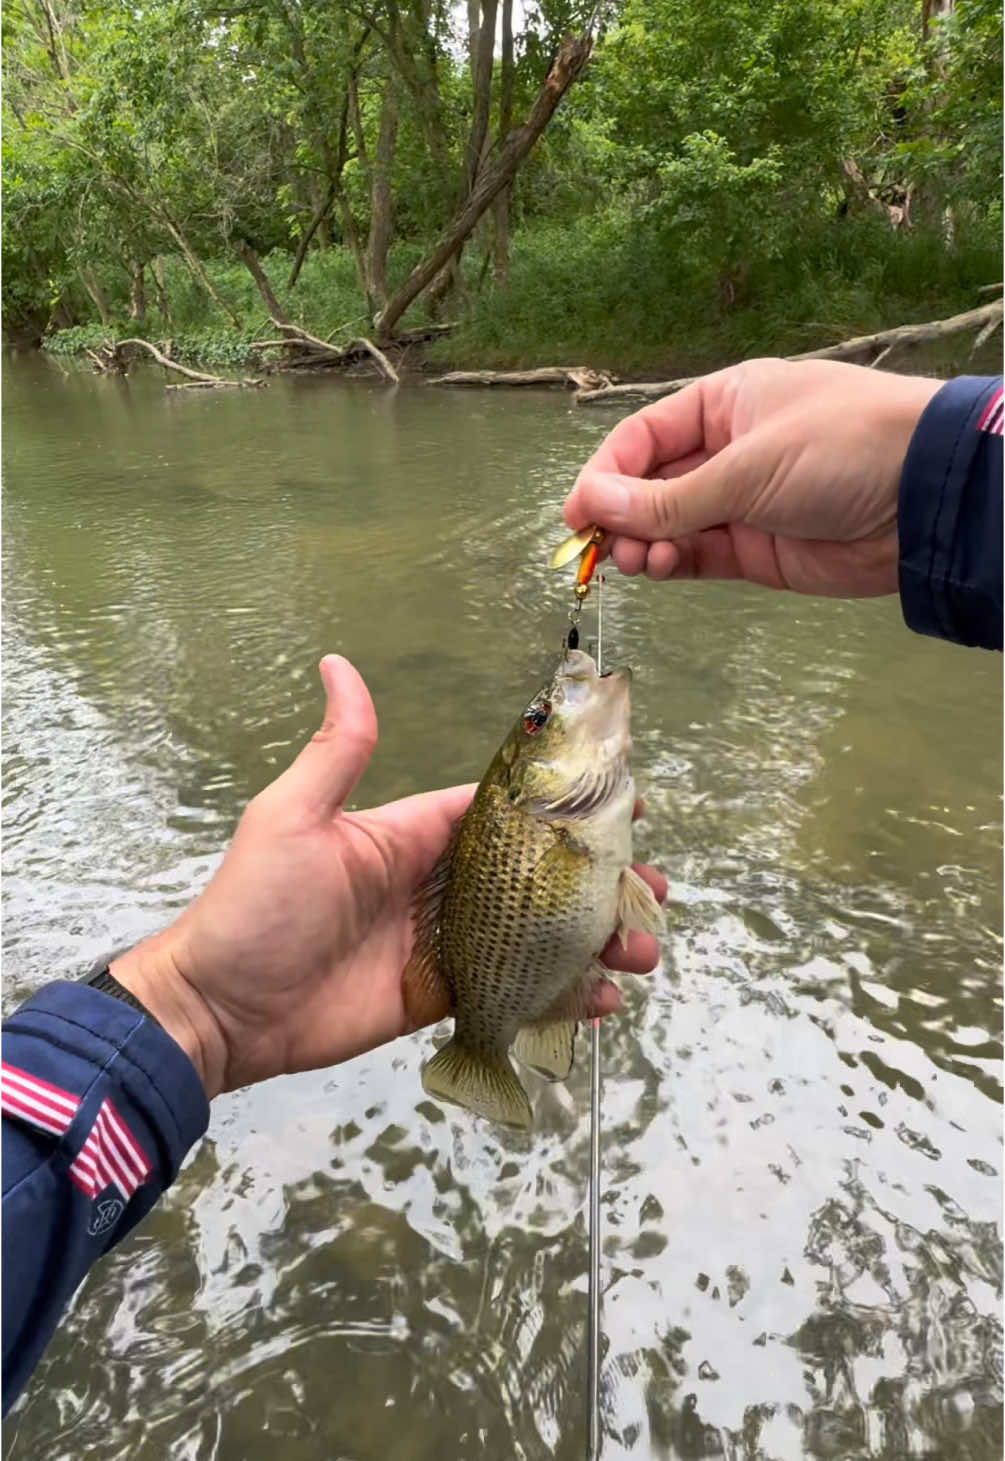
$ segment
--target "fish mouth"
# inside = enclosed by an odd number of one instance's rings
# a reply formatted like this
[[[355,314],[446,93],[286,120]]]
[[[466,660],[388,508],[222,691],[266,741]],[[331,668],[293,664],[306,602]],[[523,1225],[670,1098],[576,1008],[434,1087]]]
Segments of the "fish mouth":
[[[631,667],[623,666],[600,672],[593,657],[581,649],[566,650],[560,663],[558,672],[559,678],[575,680],[590,680],[623,682],[630,683],[632,678]]]

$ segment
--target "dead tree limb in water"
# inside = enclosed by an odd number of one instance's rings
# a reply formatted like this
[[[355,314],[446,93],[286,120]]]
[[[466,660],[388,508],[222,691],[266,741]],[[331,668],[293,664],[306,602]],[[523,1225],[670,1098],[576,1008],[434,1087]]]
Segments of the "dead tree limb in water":
[[[983,343],[1003,322],[1003,300],[995,301],[946,319],[902,326],[868,335],[854,338],[823,348],[786,357],[793,361],[818,360],[845,360],[875,366],[893,350],[943,339],[972,330],[978,330],[977,343]],[[590,404],[609,399],[626,398],[657,399],[677,392],[694,383],[701,376],[691,376],[668,381],[649,383],[628,383],[576,392],[577,404]]]
[[[157,363],[165,369],[182,375],[195,384],[204,388],[219,387],[261,387],[267,385],[264,380],[247,378],[235,379],[223,378],[194,370],[171,359],[153,344],[140,338],[129,338],[104,347],[99,354],[88,351],[100,364],[105,371],[118,370],[125,373],[128,347],[137,347],[149,353]],[[166,387],[173,390],[179,387]]]
[[[556,386],[584,391],[610,389],[613,378],[606,373],[593,370],[584,366],[552,366],[513,371],[454,371],[429,380],[430,385],[492,387],[496,386],[515,387]]]
[[[300,327],[274,317],[271,322],[284,337],[280,340],[256,342],[255,348],[285,348],[290,352],[277,368],[283,371],[307,369],[344,367],[356,363],[363,355],[373,360],[381,374],[394,385],[399,383],[398,373],[385,353],[366,337],[357,337],[344,346],[336,346],[313,335]]]

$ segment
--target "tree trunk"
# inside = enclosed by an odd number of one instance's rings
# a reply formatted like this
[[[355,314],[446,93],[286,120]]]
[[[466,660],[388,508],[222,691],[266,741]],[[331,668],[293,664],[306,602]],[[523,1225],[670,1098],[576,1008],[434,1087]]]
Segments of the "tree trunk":
[[[290,274],[287,287],[292,289],[296,284],[312,240],[316,232],[321,238],[321,229],[324,228],[327,235],[327,218],[335,201],[336,189],[332,184],[323,201],[318,207],[310,223],[301,238]]]
[[[239,317],[221,297],[212,282],[204,266],[181,231],[164,209],[158,205],[152,205],[151,210],[152,214],[163,226],[178,246],[187,267],[209,297],[238,330],[243,326]]]
[[[398,109],[393,80],[389,77],[385,83],[381,111],[379,133],[371,181],[371,216],[366,258],[366,292],[370,317],[387,305],[387,259],[393,232],[393,200],[391,186],[391,172],[395,151],[398,126]]]
[[[154,281],[158,310],[168,324],[173,328],[174,322],[166,289],[164,262],[163,256],[157,255],[152,262],[151,269]]]
[[[106,299],[101,285],[95,270],[90,266],[82,266],[79,272],[81,280],[89,297],[97,310],[101,324],[106,325],[110,323],[110,315]]]
[[[134,263],[132,270],[130,296],[129,319],[139,321],[144,320],[147,312],[147,302],[145,278],[145,269],[143,263]]]
[[[456,208],[462,207],[474,188],[486,149],[491,104],[493,51],[498,0],[468,0],[469,39],[468,47],[472,87],[472,118]],[[460,264],[463,246],[463,240],[428,292],[429,309],[437,316],[449,295],[456,290],[464,291]]]
[[[236,251],[252,276],[266,305],[269,314],[272,319],[284,323],[290,323],[289,319],[275,295],[269,279],[262,267],[255,251],[245,239],[239,239],[236,245]]]
[[[474,188],[482,161],[488,129],[491,101],[493,56],[498,0],[481,0],[480,8],[474,0],[470,0],[471,19],[476,19],[479,9],[481,13],[481,24],[476,33],[469,37],[469,47],[472,60],[472,119],[466,155],[463,195],[467,197]]]
[[[366,255],[356,220],[347,197],[340,185],[335,194],[342,228],[343,237],[352,254],[356,269],[357,279],[361,293],[365,296],[367,291]]]
[[[513,0],[503,0],[501,30],[501,59],[498,140],[500,148],[511,130],[514,81],[514,58],[512,12]],[[494,277],[497,287],[505,284],[509,261],[509,229],[511,184],[501,190],[494,203],[494,238],[493,243]]]
[[[40,0],[40,4],[45,20],[49,39],[48,50],[53,69],[61,82],[66,83],[70,82],[70,71],[67,53],[60,25],[50,0]]]
[[[593,40],[588,36],[566,37],[525,122],[507,138],[495,160],[483,169],[473,190],[425,259],[420,262],[397,291],[376,321],[380,335],[387,336],[410,305],[419,297],[467,238],[498,194],[508,185],[546,127],[566,92],[586,66]]]

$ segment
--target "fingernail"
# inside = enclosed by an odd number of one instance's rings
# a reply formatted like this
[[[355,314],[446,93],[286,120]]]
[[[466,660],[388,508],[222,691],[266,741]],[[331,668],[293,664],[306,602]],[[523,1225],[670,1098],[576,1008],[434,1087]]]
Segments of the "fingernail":
[[[595,491],[601,495],[600,505],[608,516],[622,516],[627,511],[630,501],[630,492],[627,480],[618,475],[601,473],[594,476],[592,485]]]

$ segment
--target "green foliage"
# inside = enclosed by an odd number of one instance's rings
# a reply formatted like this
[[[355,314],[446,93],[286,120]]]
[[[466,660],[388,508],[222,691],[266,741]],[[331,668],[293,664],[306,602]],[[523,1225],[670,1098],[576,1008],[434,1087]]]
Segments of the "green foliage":
[[[920,0],[610,0],[590,66],[564,101],[512,188],[509,280],[495,285],[494,224],[487,214],[463,256],[463,290],[444,309],[465,322],[450,355],[512,363],[561,356],[619,366],[679,360],[683,368],[974,303],[974,286],[1000,277],[1001,25],[993,0],[962,0],[924,36]],[[48,334],[51,349],[79,348],[102,309],[111,323],[99,331],[173,339],[178,355],[222,365],[244,364],[249,342],[274,334],[262,296],[242,259],[252,245],[283,308],[317,335],[341,337],[368,324],[378,303],[366,253],[376,215],[378,141],[389,98],[397,114],[395,141],[384,162],[395,238],[386,262],[391,290],[423,256],[458,204],[474,106],[463,10],[442,0],[374,0],[365,22],[354,9],[304,0],[151,0],[139,10],[119,0],[83,7],[59,0],[24,0],[5,14],[3,306],[7,327]],[[526,115],[562,37],[596,12],[585,0],[543,0],[518,12],[512,83],[514,124]],[[326,198],[332,203],[293,288],[289,284],[293,253]],[[498,151],[502,81],[496,58],[487,157]],[[137,267],[144,268],[146,308],[138,324],[133,290]]]
[[[46,352],[64,356],[70,356],[83,353],[87,349],[97,350],[103,346],[112,343],[118,338],[125,338],[127,331],[93,323],[85,325],[73,326],[56,331],[47,337],[45,344]]]
[[[576,224],[538,226],[516,236],[508,288],[478,302],[458,332],[436,348],[443,363],[504,368],[525,364],[589,364],[628,373],[655,369],[668,375],[686,374],[755,355],[793,352],[899,323],[951,314],[974,305],[977,288],[1002,267],[998,230],[989,224],[969,235],[965,248],[947,249],[939,229],[893,233],[881,216],[821,218],[788,233],[782,246],[759,257],[748,270],[743,301],[724,307],[716,258],[677,249],[672,237],[638,229],[631,214],[613,212]]]

